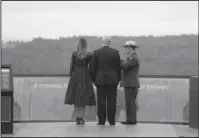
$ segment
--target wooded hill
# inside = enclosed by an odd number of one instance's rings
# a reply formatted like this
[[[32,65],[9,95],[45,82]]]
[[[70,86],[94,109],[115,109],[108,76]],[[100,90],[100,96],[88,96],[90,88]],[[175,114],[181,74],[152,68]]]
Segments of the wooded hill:
[[[112,36],[112,46],[120,51],[122,59],[124,55],[124,50],[122,47],[126,41],[132,39],[136,41],[140,46],[137,52],[140,58],[141,67],[140,74],[151,75],[198,75],[198,35],[181,35],[177,36],[164,36],[158,37],[148,36],[136,37],[132,37]],[[69,72],[70,60],[72,52],[76,50],[79,37],[74,36],[66,38],[62,37],[58,39],[52,39],[34,38],[32,41],[26,42],[17,41],[15,42],[10,41],[3,45],[2,54],[2,64],[12,64],[14,73],[27,74],[68,74]],[[89,46],[91,52],[96,49],[101,47],[102,41],[100,37],[92,36],[85,36],[88,42]]]

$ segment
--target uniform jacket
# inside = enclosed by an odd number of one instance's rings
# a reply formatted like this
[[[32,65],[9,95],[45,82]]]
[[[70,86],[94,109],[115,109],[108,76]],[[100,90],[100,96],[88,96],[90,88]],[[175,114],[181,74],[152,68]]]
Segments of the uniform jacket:
[[[126,60],[121,62],[122,73],[122,77],[121,86],[124,87],[135,87],[139,88],[140,87],[139,74],[139,70],[140,64],[139,59],[136,53],[137,52],[135,52],[131,54]]]

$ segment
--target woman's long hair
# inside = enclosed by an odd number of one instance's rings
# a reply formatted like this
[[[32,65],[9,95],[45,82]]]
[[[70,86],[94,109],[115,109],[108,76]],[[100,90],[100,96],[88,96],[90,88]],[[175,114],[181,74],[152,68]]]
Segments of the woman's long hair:
[[[80,38],[78,43],[77,50],[77,58],[82,59],[84,59],[88,54],[89,53],[87,49],[87,42],[85,38]]]

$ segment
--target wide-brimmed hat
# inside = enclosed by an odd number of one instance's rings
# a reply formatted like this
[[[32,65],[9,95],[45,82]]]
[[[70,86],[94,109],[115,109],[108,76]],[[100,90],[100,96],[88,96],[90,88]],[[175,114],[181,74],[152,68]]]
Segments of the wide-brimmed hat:
[[[135,41],[131,40],[130,41],[126,41],[125,45],[122,47],[131,47],[138,48],[140,46],[137,45]]]

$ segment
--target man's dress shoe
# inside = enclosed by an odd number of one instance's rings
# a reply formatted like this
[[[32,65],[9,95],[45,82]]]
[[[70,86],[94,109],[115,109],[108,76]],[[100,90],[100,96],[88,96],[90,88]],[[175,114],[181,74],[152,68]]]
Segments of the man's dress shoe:
[[[115,125],[115,122],[109,122],[110,125],[113,126]]]
[[[105,123],[98,122],[97,125],[105,125]]]

